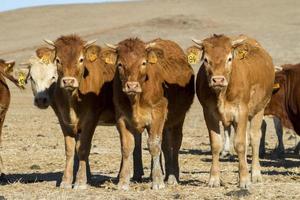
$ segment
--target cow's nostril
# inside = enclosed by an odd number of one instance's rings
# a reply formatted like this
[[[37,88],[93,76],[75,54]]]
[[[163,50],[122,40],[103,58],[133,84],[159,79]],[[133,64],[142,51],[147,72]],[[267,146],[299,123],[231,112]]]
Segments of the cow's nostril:
[[[45,98],[42,99],[43,104],[46,104],[47,99]]]

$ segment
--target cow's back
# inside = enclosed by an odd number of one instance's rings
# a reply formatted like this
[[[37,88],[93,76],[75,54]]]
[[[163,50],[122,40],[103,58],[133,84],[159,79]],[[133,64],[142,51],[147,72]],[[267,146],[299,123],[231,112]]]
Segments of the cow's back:
[[[248,43],[247,41],[236,49],[237,55],[233,62],[232,80],[230,84],[236,84],[239,89],[236,92],[245,94],[243,96],[245,102],[248,102],[248,108],[251,116],[255,114],[266,106],[269,101],[271,97],[273,86],[275,73],[273,64],[271,56],[254,40],[250,38],[250,40]],[[245,52],[244,55],[239,57],[240,52]]]
[[[192,67],[188,64],[187,58],[184,52],[179,45],[172,41],[168,40],[156,39],[154,41],[157,47],[163,49],[164,56],[165,62],[159,64],[161,65],[157,65],[159,72],[164,78],[166,80],[163,84],[164,89],[164,93],[168,100],[168,114],[166,123],[165,127],[172,126],[184,118],[186,113],[189,109],[193,101],[194,95],[194,75]],[[169,83],[167,81],[170,80]]]

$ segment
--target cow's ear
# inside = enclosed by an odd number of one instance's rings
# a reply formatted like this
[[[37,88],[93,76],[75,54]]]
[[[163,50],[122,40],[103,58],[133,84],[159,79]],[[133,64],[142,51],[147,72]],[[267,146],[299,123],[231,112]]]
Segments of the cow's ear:
[[[92,45],[88,47],[85,52],[85,57],[88,61],[93,62],[99,57],[99,53],[101,50],[102,49],[98,46],[96,45]]]
[[[273,88],[272,94],[274,94],[278,92],[280,88],[280,84],[278,83],[274,83]]]
[[[147,62],[148,62],[152,64],[156,64],[158,61],[158,60],[163,58],[164,57],[164,53],[162,49],[156,48],[150,48],[148,49],[147,50]]]
[[[4,71],[9,74],[13,72],[13,68],[15,64],[15,61],[7,61],[6,60],[5,65]]]
[[[192,46],[188,48],[187,48],[186,52],[189,65],[190,64],[199,64],[203,54],[203,49],[202,47],[193,45],[194,46]]]
[[[47,47],[41,47],[36,50],[36,55],[42,62],[46,64],[53,63],[55,56],[55,50],[53,49],[51,49]]]
[[[117,60],[117,54],[115,50],[108,48],[107,49],[103,49],[101,52],[101,59],[107,64],[115,65]]]

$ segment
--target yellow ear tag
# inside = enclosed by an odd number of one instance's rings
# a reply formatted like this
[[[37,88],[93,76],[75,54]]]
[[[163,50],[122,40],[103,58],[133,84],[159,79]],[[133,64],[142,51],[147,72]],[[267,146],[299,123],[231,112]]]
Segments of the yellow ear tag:
[[[88,59],[90,62],[94,62],[97,58],[97,54],[93,52],[94,53],[89,53],[88,55]]]
[[[238,59],[239,59],[241,60],[245,58],[247,53],[249,53],[245,50],[239,50],[238,53]]]
[[[280,84],[278,83],[274,83],[273,88],[273,90],[278,89],[280,88]]]
[[[197,53],[191,52],[188,54],[188,63],[191,64],[197,64],[199,59],[199,55]]]
[[[49,64],[50,62],[50,55],[48,54],[47,54],[43,55],[43,57],[41,59],[41,61],[45,64]]]
[[[156,64],[158,60],[156,54],[154,52],[150,52],[148,56],[148,62],[152,64]]]
[[[25,87],[25,86],[26,82],[25,84],[26,77],[24,73],[23,72],[19,72],[18,75],[18,85],[21,87]]]

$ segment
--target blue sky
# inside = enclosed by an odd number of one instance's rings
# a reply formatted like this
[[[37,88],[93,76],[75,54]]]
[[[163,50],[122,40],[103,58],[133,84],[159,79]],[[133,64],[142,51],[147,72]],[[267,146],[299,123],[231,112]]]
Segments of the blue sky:
[[[21,8],[36,6],[47,5],[63,4],[80,3],[87,3],[104,2],[108,2],[125,1],[123,0],[0,0],[0,12],[3,11],[11,10]]]

